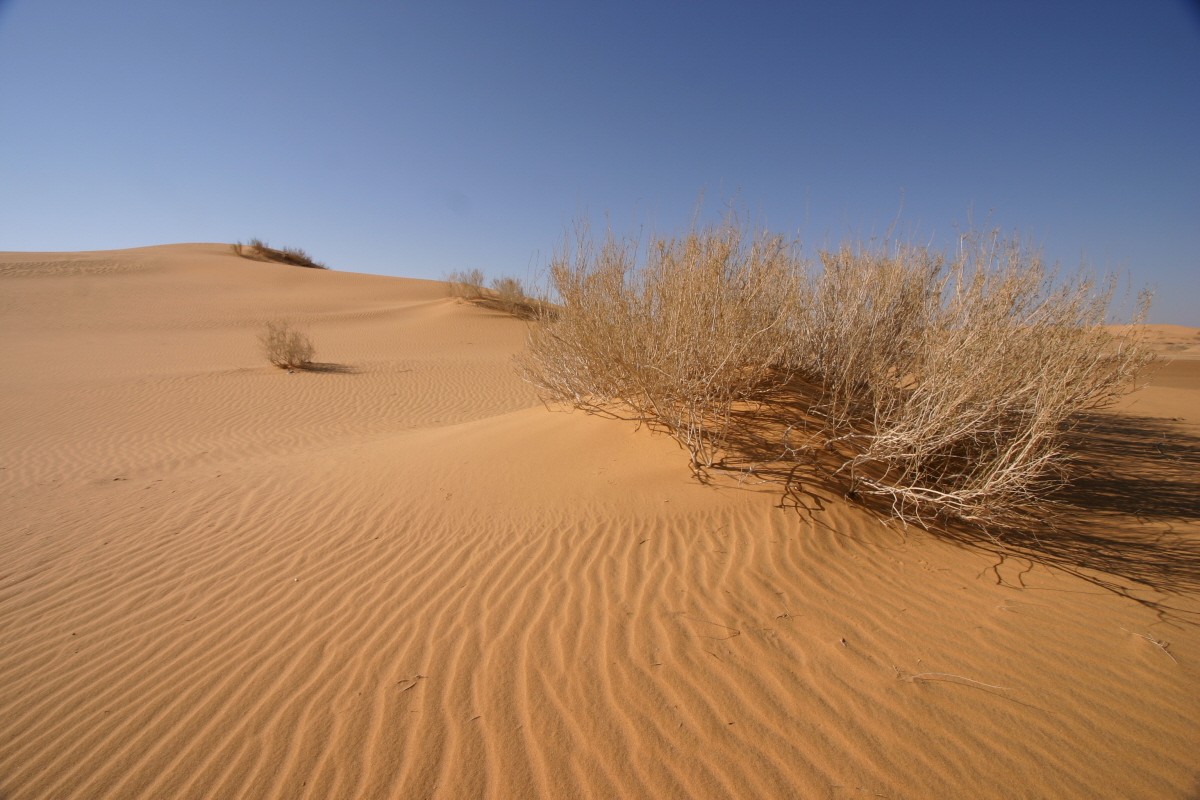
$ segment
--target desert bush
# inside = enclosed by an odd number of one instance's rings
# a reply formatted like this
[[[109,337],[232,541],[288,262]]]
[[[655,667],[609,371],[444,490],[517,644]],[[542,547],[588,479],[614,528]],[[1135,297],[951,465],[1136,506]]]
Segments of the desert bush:
[[[522,282],[517,278],[506,276],[493,279],[488,290],[484,288],[484,274],[476,268],[469,271],[458,271],[449,273],[446,277],[449,292],[452,297],[461,298],[480,306],[504,312],[521,319],[531,320],[537,317],[544,305],[544,301],[529,296]]]
[[[521,319],[533,319],[538,316],[540,303],[528,295],[523,284],[519,279],[508,276],[503,276],[492,280],[491,285],[491,296],[488,300],[500,310]]]
[[[793,244],[767,232],[752,237],[734,219],[678,238],[653,240],[642,264],[638,242],[610,234],[597,243],[585,230],[551,262],[550,281],[556,300],[533,325],[520,369],[546,400],[662,426],[687,449],[696,473],[718,464],[729,443],[761,442],[763,418],[777,422],[782,462],[822,470],[828,479],[843,482],[849,497],[881,499],[900,519],[925,524],[948,517],[997,528],[1024,522],[1042,507],[1049,488],[1066,478],[1071,461],[1066,436],[1083,414],[1110,405],[1129,389],[1152,356],[1136,337],[1113,338],[1106,329],[1117,283],[1080,274],[1061,278],[1018,239],[971,232],[952,255],[921,246],[845,247],[820,253],[820,270],[803,261]],[[1134,321],[1142,320],[1149,297],[1142,297]]]
[[[951,259],[922,247],[901,246],[888,251],[845,248],[822,254],[823,272],[809,281],[809,301],[795,330],[794,367],[810,387],[805,415],[823,421],[820,444],[841,457],[836,471],[848,478],[850,492],[884,498],[898,517],[923,523],[937,517],[951,517],[998,527],[1024,520],[1042,506],[1049,487],[1067,477],[1066,434],[1082,413],[1108,406],[1128,390],[1152,355],[1135,340],[1118,341],[1105,328],[1117,283],[1077,274],[1061,280],[1029,247],[994,234],[971,233]]]
[[[551,287],[558,300],[552,310],[547,305],[530,334],[528,355],[521,361],[522,374],[538,388],[546,399],[663,426],[689,453],[692,466],[697,472],[716,463],[726,442],[734,405],[766,396],[777,383],[786,360],[786,328],[794,297],[798,262],[792,244],[779,237],[765,235],[750,238],[732,218],[721,225],[693,230],[684,237],[652,241],[644,264],[638,264],[639,242],[610,235],[597,244],[582,227],[573,248],[565,247],[550,264]]]
[[[477,269],[451,272],[446,279],[451,296],[470,300],[474,300],[482,297],[484,292],[484,276],[481,270]]]
[[[272,320],[265,323],[265,330],[260,334],[259,339],[265,354],[270,363],[281,368],[296,369],[304,369],[310,367],[316,350],[306,333],[295,328],[286,320]]]
[[[526,294],[522,283],[519,279],[509,276],[503,276],[492,280],[491,288],[497,300],[506,304],[516,304],[526,301]]]
[[[315,261],[304,249],[291,247],[275,248],[271,247],[261,240],[256,238],[251,240],[246,244],[239,242],[231,246],[234,253],[245,258],[263,261],[270,261],[309,268],[322,269],[329,269],[325,264]]]

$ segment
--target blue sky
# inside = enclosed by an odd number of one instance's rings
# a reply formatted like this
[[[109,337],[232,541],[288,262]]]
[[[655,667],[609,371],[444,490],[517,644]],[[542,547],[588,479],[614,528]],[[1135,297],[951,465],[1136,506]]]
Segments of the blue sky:
[[[251,238],[301,247],[340,270],[436,278],[463,267],[524,276],[544,265],[574,218],[669,234],[688,224],[701,192],[712,215],[732,198],[759,224],[800,237],[810,248],[883,233],[898,215],[908,237],[944,245],[967,222],[1021,232],[1064,266],[1126,271],[1134,284],[1157,287],[1153,321],[1200,324],[1200,11],[1188,0],[952,2],[309,2],[0,0],[0,250],[74,250]]]

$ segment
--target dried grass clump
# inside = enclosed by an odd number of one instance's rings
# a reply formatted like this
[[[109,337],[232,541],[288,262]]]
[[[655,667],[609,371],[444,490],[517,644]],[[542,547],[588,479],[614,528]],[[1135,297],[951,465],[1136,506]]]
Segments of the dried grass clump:
[[[544,309],[545,303],[528,295],[522,282],[517,278],[506,276],[496,278],[491,281],[490,289],[484,287],[484,276],[481,270],[473,269],[469,271],[450,272],[446,278],[449,292],[452,297],[460,298],[479,306],[499,311],[521,319],[530,320],[537,318]]]
[[[789,241],[765,234],[751,240],[733,219],[724,224],[652,243],[644,264],[638,264],[638,242],[609,235],[597,245],[582,228],[574,248],[557,255],[550,266],[551,288],[561,302],[531,330],[528,353],[521,365],[524,375],[550,400],[660,425],[688,450],[694,471],[713,466],[725,445],[735,404],[765,397],[779,384],[787,353],[787,324],[795,298],[798,260]]]
[[[1108,406],[1130,389],[1153,355],[1135,340],[1118,340],[1104,329],[1117,283],[1076,275],[1062,280],[1018,240],[974,233],[964,237],[959,252],[949,259],[924,247],[902,246],[889,251],[843,249],[821,254],[823,272],[809,282],[810,298],[796,330],[795,368],[809,385],[807,415],[822,421],[821,445],[842,457],[836,472],[848,477],[850,492],[883,498],[902,519],[927,523],[931,517],[949,517],[999,527],[1025,519],[1043,504],[1048,487],[1065,479],[1069,458],[1064,438],[1083,412]],[[1150,298],[1142,297],[1136,317],[1140,321]]]
[[[484,275],[480,269],[450,272],[446,279],[451,296],[468,300],[475,300],[481,298],[484,294]]]
[[[509,313],[518,313],[521,308],[529,303],[523,284],[519,279],[508,276],[503,276],[492,280],[491,286],[493,297],[499,306]]]
[[[273,320],[267,322],[264,330],[258,337],[268,361],[277,367],[291,369],[305,369],[310,367],[315,353],[315,348],[306,333],[293,327],[288,320]]]
[[[247,245],[239,242],[231,246],[234,253],[240,256],[254,260],[278,262],[295,266],[325,270],[330,269],[325,264],[316,261],[303,249],[290,247],[276,248],[271,247],[261,240],[254,238]]]
[[[1076,275],[1062,280],[1020,241],[991,234],[968,234],[952,256],[910,244],[889,248],[844,247],[820,254],[821,270],[812,269],[784,238],[764,233],[751,238],[736,220],[652,243],[640,264],[637,242],[608,235],[598,244],[584,231],[550,265],[551,286],[559,302],[533,326],[521,370],[547,400],[661,426],[687,449],[697,474],[720,463],[730,446],[764,445],[763,432],[774,425],[785,465],[812,467],[844,485],[849,496],[880,499],[901,519],[927,525],[938,519],[955,519],[997,528],[1025,521],[1043,506],[1048,489],[1064,480],[1071,460],[1065,437],[1085,412],[1108,406],[1130,389],[1153,355],[1134,337],[1113,338],[1105,329],[1117,282]],[[1134,320],[1141,322],[1149,297],[1143,296]]]

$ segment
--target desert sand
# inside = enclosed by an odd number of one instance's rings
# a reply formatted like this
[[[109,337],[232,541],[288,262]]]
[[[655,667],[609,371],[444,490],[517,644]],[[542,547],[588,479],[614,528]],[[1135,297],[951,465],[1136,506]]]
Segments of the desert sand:
[[[1150,331],[1168,360],[1105,422],[1084,456],[1095,471],[1073,491],[1081,512],[1001,551],[985,538],[935,534],[889,523],[815,483],[785,496],[779,485],[731,477],[699,485],[673,441],[625,422],[545,409],[510,363],[524,345],[525,323],[447,297],[441,283],[321,271],[239,259],[226,245],[200,244],[85,253],[0,253],[0,798],[1196,798],[1200,782],[1200,331],[1170,325]],[[309,329],[322,369],[290,374],[266,364],[256,338],[267,318],[287,317]]]

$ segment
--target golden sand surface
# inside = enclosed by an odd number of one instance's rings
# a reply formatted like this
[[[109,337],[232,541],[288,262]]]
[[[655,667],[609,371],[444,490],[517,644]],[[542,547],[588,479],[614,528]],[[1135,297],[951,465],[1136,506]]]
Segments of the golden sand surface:
[[[988,540],[899,528],[815,485],[786,500],[779,485],[692,480],[683,453],[667,438],[616,420],[547,411],[511,367],[525,340],[525,323],[447,298],[442,283],[311,270],[238,258],[224,245],[197,244],[85,253],[0,253],[0,798],[1194,798],[1200,790],[1200,390],[1199,330],[1162,325],[1152,332],[1168,361],[1107,420],[1086,454],[1094,469],[1074,490],[1082,516],[1002,551]],[[256,339],[267,318],[287,317],[309,329],[322,369],[290,374],[266,364]]]

